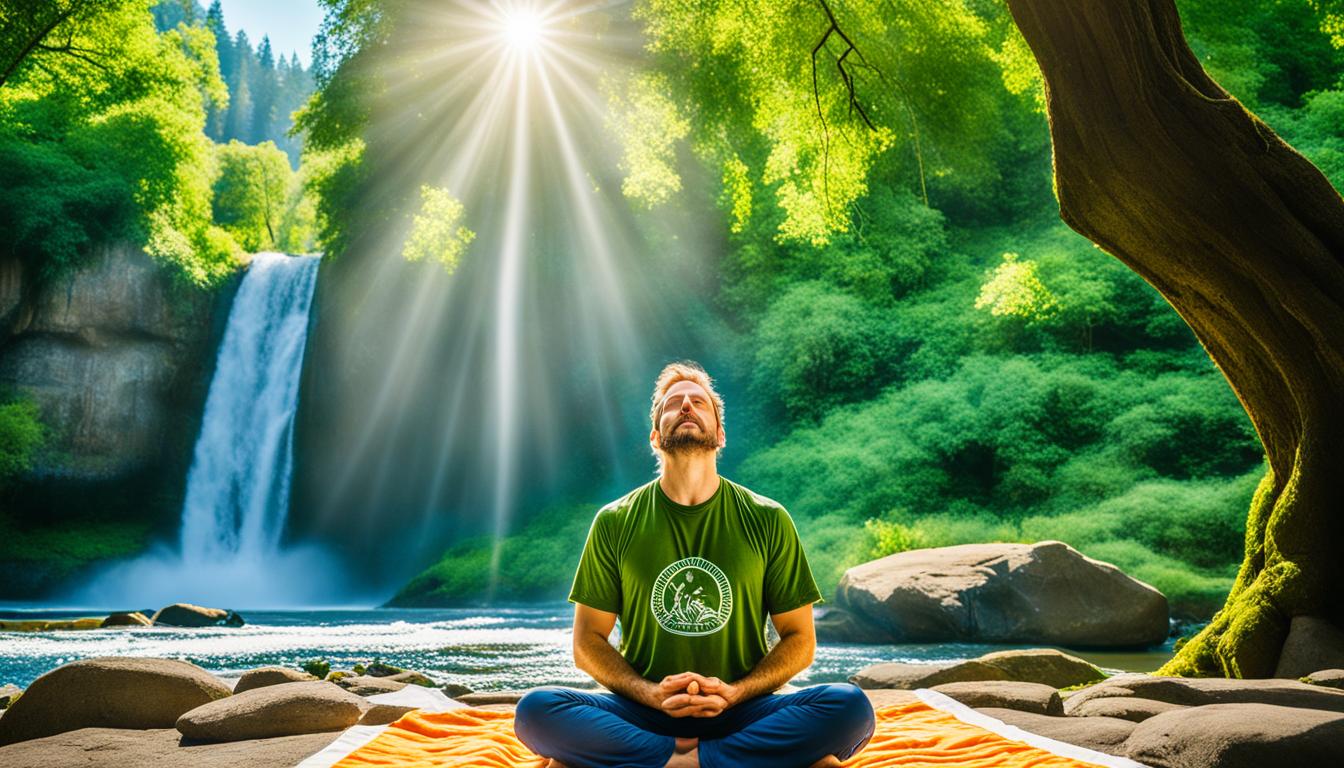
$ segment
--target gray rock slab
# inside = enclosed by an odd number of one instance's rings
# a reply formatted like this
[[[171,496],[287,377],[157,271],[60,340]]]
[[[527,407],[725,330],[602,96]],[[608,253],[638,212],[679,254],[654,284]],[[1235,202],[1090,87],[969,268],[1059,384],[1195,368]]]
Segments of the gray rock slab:
[[[1010,681],[975,681],[950,683],[933,686],[932,689],[973,708],[1003,708],[1029,712],[1043,715],[1062,716],[1064,712],[1062,703],[1057,691],[1053,687],[1037,683]]]
[[[1071,707],[1065,704],[1068,716],[1089,717],[1106,717],[1117,718],[1134,722],[1141,722],[1155,715],[1174,710],[1188,708],[1184,705],[1136,697],[1105,697],[1090,699]]]
[[[1188,706],[1198,706],[1223,703],[1254,703],[1344,712],[1344,691],[1308,684],[1293,680],[1261,679],[1187,678],[1146,676],[1127,676],[1123,678],[1113,678],[1080,690],[1068,699],[1065,706],[1066,713],[1071,714],[1090,700],[1111,697],[1132,697]]]
[[[1154,768],[1266,768],[1270,766],[1344,766],[1344,713],[1262,704],[1213,704],[1164,713],[1138,724],[1126,743],[1126,756]],[[1068,718],[1083,721],[1089,718]]]
[[[84,728],[170,728],[180,715],[203,704],[230,696],[231,691],[227,685],[196,665],[172,659],[105,657],[77,661],[59,667],[36,679],[0,720],[0,746]]]
[[[205,741],[235,741],[341,730],[355,724],[369,705],[362,698],[324,681],[287,683],[254,689],[203,705],[183,714],[176,722],[176,729],[187,738]]]
[[[1043,736],[1113,755],[1124,756],[1126,741],[1136,727],[1135,723],[1121,719],[1101,717],[1077,718],[1050,716],[1000,708],[980,708],[976,710],[1006,723]]]
[[[85,728],[16,744],[0,747],[0,764],[8,768],[205,768],[291,768],[327,746],[335,738],[332,733],[312,734],[219,744],[193,744],[185,741],[176,729],[129,730],[98,728]]]

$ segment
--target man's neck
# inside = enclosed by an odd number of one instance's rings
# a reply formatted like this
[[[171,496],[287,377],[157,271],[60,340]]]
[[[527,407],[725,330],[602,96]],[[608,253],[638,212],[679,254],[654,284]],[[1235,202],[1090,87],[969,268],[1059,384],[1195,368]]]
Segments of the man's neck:
[[[709,499],[718,490],[720,482],[716,466],[716,456],[713,450],[688,454],[664,455],[663,469],[658,481],[663,491],[673,502],[686,506],[693,506]]]

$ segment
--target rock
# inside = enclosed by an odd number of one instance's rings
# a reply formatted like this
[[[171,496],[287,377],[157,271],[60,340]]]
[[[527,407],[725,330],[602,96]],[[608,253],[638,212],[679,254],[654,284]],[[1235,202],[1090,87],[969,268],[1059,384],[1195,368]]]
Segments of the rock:
[[[341,688],[353,694],[361,696],[370,696],[385,693],[395,692],[403,688],[408,684],[382,678],[365,676],[347,675],[331,681]]]
[[[1011,681],[972,681],[948,683],[933,686],[932,690],[942,693],[972,708],[990,707],[1011,709],[1045,715],[1059,716],[1064,714],[1062,702],[1055,688],[1038,683]]]
[[[5,710],[23,693],[22,689],[12,684],[6,684],[0,687],[0,710]]]
[[[836,592],[837,607],[852,612],[884,632],[884,642],[938,642],[949,641],[1052,644],[1106,647],[1152,645],[1164,641],[1168,631],[1168,600],[1155,589],[1124,574],[1113,565],[1090,559],[1062,542],[1049,541],[1032,544],[975,544],[901,552],[847,570]]]
[[[1110,679],[1076,692],[1065,704],[1065,714],[1071,714],[1091,700],[1111,697],[1147,699],[1192,707],[1214,704],[1235,703],[1252,703],[1323,710],[1344,713],[1344,691],[1310,685],[1302,682],[1277,679],[1260,679],[1188,678],[1144,676],[1136,675]]]
[[[1086,700],[1077,705],[1064,707],[1070,716],[1116,718],[1136,722],[1141,722],[1155,715],[1174,710],[1188,708],[1184,705],[1136,697],[1105,697]]]
[[[142,613],[138,612],[126,612],[112,613],[100,623],[102,628],[118,627],[151,626],[153,622]]]
[[[1241,768],[1264,768],[1268,766],[1344,766],[1344,713],[1262,704],[1212,704],[1159,714],[1138,724],[1126,743],[1126,757],[1151,766]]]
[[[412,671],[405,671],[381,678],[390,681],[404,683],[410,685],[417,685],[430,688],[437,687],[436,683],[428,677],[420,673]]]
[[[415,711],[418,707],[398,705],[373,703],[358,720],[358,725],[386,725],[399,719],[408,712]]]
[[[216,608],[210,608],[183,603],[179,603],[159,609],[152,618],[152,624],[189,628],[224,626],[239,627],[245,624],[244,618],[232,611]]]
[[[1136,727],[1135,723],[1120,719],[1101,717],[1077,718],[1049,716],[1001,708],[983,708],[976,710],[1006,723],[1043,736],[1112,755],[1124,756],[1126,742]]]
[[[74,766],[106,766],[110,768],[139,768],[150,766],[205,768],[290,768],[326,747],[334,739],[331,733],[312,734],[222,744],[195,744],[183,741],[181,734],[174,729],[132,730],[86,728],[0,748],[0,764],[8,768],[70,768]]]
[[[101,628],[103,619],[99,618],[80,618],[76,619],[54,620],[20,620],[0,621],[0,631],[13,632],[36,632],[59,631],[86,630]]]
[[[926,688],[946,683],[970,681],[1003,680],[1006,676],[1001,669],[976,661],[967,661],[951,664],[941,664],[881,663],[864,668],[849,678],[850,682],[864,689],[876,689],[885,688],[911,690],[919,688]]]
[[[1281,651],[1274,677],[1296,679],[1309,674],[1313,671],[1334,668],[1344,668],[1344,631],[1323,619],[1310,616],[1296,616],[1292,618],[1288,634]]]
[[[463,695],[473,693],[472,689],[465,685],[454,683],[447,683],[440,687],[442,691],[450,698],[457,698]]]
[[[372,677],[388,677],[402,673],[407,671],[401,668],[379,662],[375,662],[367,666],[362,674]]]
[[[933,664],[884,663],[870,666],[859,671],[849,680],[863,688],[892,688],[911,689],[934,686],[945,683],[982,680],[1006,680],[1039,683],[1056,688],[1083,684],[1104,678],[1105,674],[1089,662],[1053,649],[1029,649],[992,652],[973,660],[948,664]]]
[[[341,730],[355,724],[368,706],[361,698],[325,681],[285,683],[258,688],[205,704],[181,715],[176,722],[176,729],[187,738],[206,741],[232,741]]]
[[[1344,689],[1344,669],[1329,669],[1315,672],[1304,678],[1304,682],[1315,685],[1340,689]]]
[[[211,701],[231,696],[228,686],[196,665],[181,661],[164,659],[106,657],[76,661],[57,668],[36,679],[0,720],[0,746],[83,728],[100,727],[149,729],[169,727],[185,712]]]
[[[1107,676],[1094,665],[1082,659],[1054,649],[1024,649],[993,652],[979,657],[976,661],[1003,670],[1006,680],[1038,683],[1057,688],[1086,684],[1103,679]]]
[[[202,402],[182,394],[209,381],[198,381],[212,366],[216,292],[192,287],[138,248],[118,245],[100,248],[79,266],[42,285],[17,270],[9,257],[0,257],[0,316],[7,320],[1,328],[0,385],[24,392],[39,403],[45,423],[56,426],[52,455],[37,457],[32,473],[88,482],[152,471],[169,450],[186,449],[188,461]],[[23,296],[19,306],[12,305],[15,294]]]
[[[264,667],[244,672],[233,689],[235,694],[258,688],[285,683],[315,681],[317,678],[305,672],[283,667]]]

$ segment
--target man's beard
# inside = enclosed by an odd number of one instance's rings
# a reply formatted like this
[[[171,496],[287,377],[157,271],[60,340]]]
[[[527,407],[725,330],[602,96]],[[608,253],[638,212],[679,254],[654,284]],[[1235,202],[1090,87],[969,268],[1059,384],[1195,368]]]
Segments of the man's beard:
[[[718,451],[717,436],[701,428],[692,430],[681,430],[680,425],[687,422],[679,421],[669,433],[660,434],[659,447],[662,452],[669,454],[685,454],[703,451]]]

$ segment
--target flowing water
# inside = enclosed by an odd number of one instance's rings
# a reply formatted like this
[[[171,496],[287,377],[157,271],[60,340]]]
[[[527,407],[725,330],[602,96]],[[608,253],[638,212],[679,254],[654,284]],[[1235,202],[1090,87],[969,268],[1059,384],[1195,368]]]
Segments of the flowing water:
[[[161,627],[32,633],[0,633],[0,684],[12,682],[24,687],[40,674],[69,661],[104,655],[170,657],[188,660],[224,677],[235,677],[245,670],[264,665],[296,666],[306,659],[324,658],[336,669],[376,660],[423,672],[438,683],[460,683],[481,691],[521,688],[546,684],[591,685],[589,678],[572,665],[572,606],[560,603],[475,609],[353,609],[290,611],[243,611],[249,623],[241,628],[180,629]],[[819,643],[814,664],[794,681],[801,684],[841,681],[868,664],[890,661],[925,663],[966,659],[1014,646],[951,643],[894,645]],[[1171,656],[1170,642],[1158,649],[1119,655],[1109,652],[1070,651],[1110,670],[1151,671]],[[0,612],[0,618],[51,618],[90,615],[77,612]]]
[[[187,480],[178,548],[158,546],[139,558],[111,566],[65,599],[77,605],[161,605],[183,601],[212,605],[295,606],[355,600],[340,579],[340,566],[316,546],[281,544],[289,508],[293,455],[293,430],[311,304],[319,265],[318,257],[263,253],[254,256],[235,296],[219,351]]]

